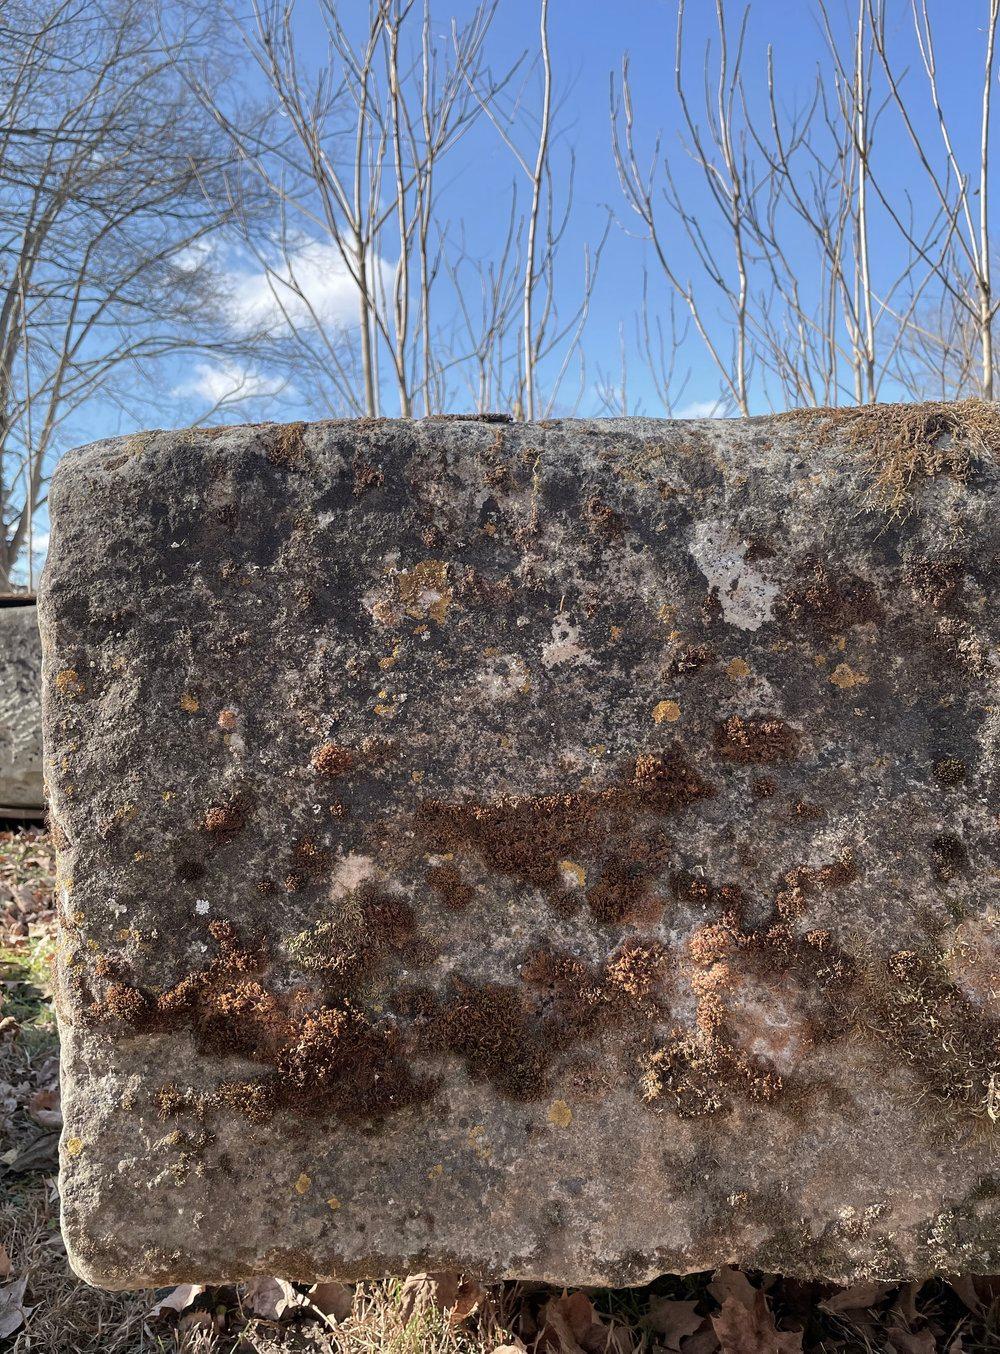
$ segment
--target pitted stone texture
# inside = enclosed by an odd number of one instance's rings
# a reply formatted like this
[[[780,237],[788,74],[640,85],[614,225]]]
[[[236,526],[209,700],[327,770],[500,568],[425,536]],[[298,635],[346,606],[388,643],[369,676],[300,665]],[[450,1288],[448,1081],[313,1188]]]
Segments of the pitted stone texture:
[[[40,813],[44,805],[42,766],[41,692],[41,649],[35,605],[0,605],[0,811],[16,815]]]
[[[60,853],[64,1231],[77,1272],[110,1288],[279,1274],[298,1279],[441,1269],[615,1286],[727,1262],[838,1280],[998,1269],[998,1056],[997,587],[1000,535],[996,470],[916,482],[906,514],[871,509],[858,451],[803,420],[742,422],[356,422],[162,433],[92,445],[65,457],[52,484],[52,543],[42,594],[47,762]]]

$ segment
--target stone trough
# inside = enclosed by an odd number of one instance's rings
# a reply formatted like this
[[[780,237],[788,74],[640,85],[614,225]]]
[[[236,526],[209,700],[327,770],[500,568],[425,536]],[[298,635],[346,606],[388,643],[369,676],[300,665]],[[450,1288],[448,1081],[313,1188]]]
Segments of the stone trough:
[[[1000,1269],[1000,1055],[997,596],[1000,544],[996,409],[974,403],[728,422],[373,420],[157,433],[94,444],[65,457],[51,486],[52,543],[41,596],[47,773],[59,856],[63,1226],[75,1269],[111,1289],[276,1274],[301,1280],[447,1269],[588,1285],[622,1285],[728,1263],[839,1281]]]
[[[29,596],[0,597],[0,818],[42,818],[44,811],[41,710],[41,650],[34,599]]]

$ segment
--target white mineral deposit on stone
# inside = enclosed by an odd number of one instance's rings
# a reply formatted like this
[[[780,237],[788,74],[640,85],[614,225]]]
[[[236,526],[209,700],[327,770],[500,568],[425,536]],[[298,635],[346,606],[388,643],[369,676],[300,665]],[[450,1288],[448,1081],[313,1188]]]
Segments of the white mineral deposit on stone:
[[[745,561],[746,546],[723,521],[709,521],[696,524],[690,551],[711,587],[716,589],[725,620],[741,629],[756,630],[772,617],[772,608],[779,591],[778,585],[768,582]]]

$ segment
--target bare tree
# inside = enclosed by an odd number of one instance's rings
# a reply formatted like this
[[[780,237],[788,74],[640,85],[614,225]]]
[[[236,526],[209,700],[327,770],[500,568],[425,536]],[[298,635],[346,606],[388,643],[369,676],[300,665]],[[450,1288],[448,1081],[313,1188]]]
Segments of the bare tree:
[[[612,79],[612,147],[625,204],[637,219],[668,288],[685,305],[730,406],[746,414],[751,403],[823,405],[872,402],[887,390],[994,394],[993,332],[1000,299],[993,296],[989,207],[991,109],[1000,0],[985,0],[977,152],[963,154],[941,98],[934,30],[926,0],[904,0],[927,99],[921,109],[899,33],[888,21],[886,0],[854,0],[850,15],[825,0],[814,0],[813,12],[826,41],[826,56],[798,112],[782,87],[775,54],[768,45],[765,61],[766,115],[745,81],[750,5],[734,20],[730,6],[715,0],[715,38],[702,59],[703,111],[696,115],[686,84],[685,0],[676,0],[675,91],[684,169],[656,134],[647,158],[625,57],[619,86]],[[901,143],[931,192],[911,194],[897,185]],[[883,244],[893,234],[900,243],[889,250]],[[970,365],[970,343],[979,355]]]
[[[611,82],[612,147],[619,181],[627,206],[638,217],[668,285],[683,302],[717,372],[726,397],[741,414],[749,414],[752,355],[748,248],[753,198],[761,186],[749,156],[749,141],[741,117],[741,70],[749,10],[745,10],[732,46],[724,0],[716,0],[718,54],[713,88],[710,84],[709,55],[705,59],[704,127],[695,116],[686,88],[684,69],[685,0],[678,0],[675,39],[675,91],[686,138],[681,152],[696,168],[706,189],[708,201],[722,224],[726,256],[691,205],[690,184],[681,178],[670,154],[662,154],[662,138],[658,133],[645,165],[637,143],[636,115],[627,54],[622,63],[620,88]],[[731,350],[727,353],[709,316],[709,303],[691,274],[684,270],[668,231],[672,226],[682,232],[701,279],[724,305],[724,335]]]
[[[994,295],[992,280],[993,247],[989,217],[991,186],[991,129],[993,86],[997,73],[996,37],[1000,11],[1000,0],[985,0],[983,47],[981,69],[978,152],[975,162],[963,163],[940,90],[935,32],[925,0],[909,0],[916,44],[925,78],[926,92],[941,141],[937,156],[920,131],[913,107],[905,95],[902,76],[890,53],[885,0],[867,0],[874,40],[891,97],[936,207],[949,223],[949,241],[955,244],[938,260],[929,261],[941,294],[975,324],[979,353],[979,390],[984,399],[993,399],[995,387],[994,327],[1000,302]],[[910,223],[884,195],[883,201],[905,240],[922,258],[927,259]],[[947,365],[952,361],[954,324],[947,324],[937,352]],[[934,350],[933,345],[923,349],[928,359]],[[924,326],[921,341],[926,343],[928,332]]]
[[[436,406],[447,361],[436,350],[433,311],[434,289],[442,267],[436,196],[441,164],[480,115],[478,99],[469,86],[469,71],[484,78],[483,47],[498,0],[482,0],[468,24],[453,33],[454,50],[441,51],[435,44],[428,5],[418,11],[415,0],[372,0],[360,38],[348,31],[336,0],[316,0],[326,39],[326,60],[318,70],[306,70],[298,52],[295,0],[253,0],[251,20],[232,19],[268,88],[270,113],[250,130],[240,127],[206,90],[205,100],[230,136],[245,166],[267,187],[279,220],[274,241],[261,240],[245,221],[242,239],[266,273],[280,314],[296,344],[299,363],[309,363],[328,385],[331,400],[348,411],[373,416],[382,410],[380,366],[387,362],[401,415]],[[303,262],[318,244],[328,250],[328,266],[339,270],[355,297],[359,359],[355,369],[342,358],[343,314],[328,315],[314,302]],[[498,86],[488,80],[488,97]]]
[[[497,404],[529,417],[552,407],[580,343],[600,251],[585,252],[578,302],[560,319],[554,264],[573,208],[573,160],[558,183],[553,158],[555,108],[546,0],[540,0],[539,55],[533,63],[522,57],[495,74],[485,48],[499,0],[481,0],[466,25],[452,24],[449,43],[439,42],[428,0],[370,0],[366,21],[348,28],[338,0],[310,0],[325,32],[326,60],[318,67],[302,60],[296,16],[303,0],[253,0],[251,21],[231,17],[269,91],[270,112],[248,131],[206,96],[246,168],[264,185],[275,207],[276,227],[268,239],[246,224],[240,240],[267,278],[276,310],[274,340],[289,343],[297,368],[310,368],[329,408],[371,416],[382,412],[388,389],[401,416],[440,411],[458,392],[478,410]],[[470,248],[463,214],[441,183],[458,146],[473,135],[479,148],[496,132],[510,151],[527,188],[526,207],[520,207],[517,173],[505,200],[494,184],[480,185],[498,205],[489,241]],[[355,319],[350,327],[343,308],[316,302],[317,280],[309,264],[319,250],[327,257],[326,281],[336,274],[353,300]],[[357,337],[356,362],[342,350],[348,326]],[[463,183],[476,174],[465,159]],[[538,102],[532,97],[540,74]]]
[[[209,330],[219,299],[209,243],[219,217],[209,197],[218,173],[218,137],[178,74],[176,58],[159,33],[156,11],[144,0],[115,0],[83,6],[68,0],[5,0],[0,15],[0,586],[8,586],[19,557],[27,551],[30,582],[33,520],[45,501],[45,481],[66,424],[86,401],[91,410],[140,397],[141,378],[162,358],[197,345],[212,346]]]

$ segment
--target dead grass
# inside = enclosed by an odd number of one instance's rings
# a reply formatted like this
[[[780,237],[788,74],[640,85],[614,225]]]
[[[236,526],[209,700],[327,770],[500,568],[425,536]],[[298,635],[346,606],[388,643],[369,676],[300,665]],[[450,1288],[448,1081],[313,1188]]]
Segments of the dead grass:
[[[895,515],[903,514],[913,490],[922,482],[944,474],[963,481],[976,463],[1000,454],[1000,405],[972,398],[961,401],[887,404],[791,411],[778,417],[788,420],[816,422],[821,439],[841,438],[861,460],[869,480],[871,503]]]

